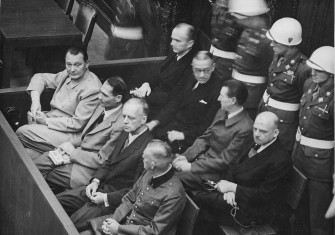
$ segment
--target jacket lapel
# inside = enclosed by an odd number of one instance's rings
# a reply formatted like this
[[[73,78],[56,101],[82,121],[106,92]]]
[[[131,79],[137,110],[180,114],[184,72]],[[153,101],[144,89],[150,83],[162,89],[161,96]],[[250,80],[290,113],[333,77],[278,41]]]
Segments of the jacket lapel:
[[[116,112],[111,114],[111,115],[107,117],[107,119],[102,122],[94,128],[91,132],[92,133],[96,133],[100,131],[104,130],[110,127],[112,123],[114,123],[119,116],[121,115],[122,111],[122,107]]]
[[[113,159],[111,160],[111,164],[117,163],[118,162],[130,156],[132,156],[132,154],[138,151],[142,146],[144,141],[148,138],[150,134],[149,130],[147,130],[138,137],[129,145],[123,150],[122,150],[126,140],[127,140],[128,136],[128,132],[125,139],[124,137],[121,142],[122,142],[122,146],[120,145],[121,148],[118,155]]]
[[[91,126],[95,124],[96,120],[100,117],[101,113],[105,110],[104,109],[103,107],[99,105],[96,109],[92,116],[89,120],[85,128],[82,133],[82,137],[83,136],[88,133],[87,132],[87,131],[92,129]]]

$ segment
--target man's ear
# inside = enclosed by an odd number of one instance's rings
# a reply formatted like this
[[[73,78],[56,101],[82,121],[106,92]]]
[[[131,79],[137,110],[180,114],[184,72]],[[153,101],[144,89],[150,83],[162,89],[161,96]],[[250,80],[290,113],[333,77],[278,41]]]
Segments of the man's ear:
[[[279,129],[275,129],[274,132],[274,137],[277,137],[279,134]]]
[[[141,121],[143,125],[146,124],[147,120],[147,116],[146,115],[142,117]]]
[[[122,100],[122,95],[117,95],[116,98],[117,102],[121,102]]]
[[[85,66],[86,70],[89,66],[89,62],[90,64],[89,58],[86,62]]]
[[[188,48],[194,47],[193,46],[195,42],[194,40],[191,40],[189,41],[188,41],[187,45],[188,43]]]
[[[233,106],[234,105],[238,102],[237,101],[236,97],[233,97],[229,99],[233,100],[232,101]]]

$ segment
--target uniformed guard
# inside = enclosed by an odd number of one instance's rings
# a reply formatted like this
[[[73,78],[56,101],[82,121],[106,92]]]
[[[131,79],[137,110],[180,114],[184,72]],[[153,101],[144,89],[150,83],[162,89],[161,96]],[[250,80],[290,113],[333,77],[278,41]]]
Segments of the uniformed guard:
[[[303,92],[303,84],[310,73],[310,69],[306,64],[306,58],[299,50],[297,46],[302,42],[302,28],[299,22],[292,18],[282,18],[275,22],[271,28],[266,34],[267,37],[273,41],[270,44],[274,52],[273,59],[269,69],[268,84],[259,106],[259,112],[266,111],[274,112],[278,116],[280,121],[279,126],[280,133],[279,138],[285,148],[290,152],[292,152],[295,140],[295,134],[298,126],[299,106],[299,102]]]
[[[265,14],[270,10],[264,0],[250,0],[246,1],[242,0],[230,0],[229,5],[229,12],[237,18],[237,21],[244,29],[238,44],[235,61],[233,65],[232,77],[245,83],[248,89],[248,98],[244,106],[252,119],[255,119],[259,103],[266,88],[267,77],[268,69],[272,60],[272,52],[269,39],[266,36],[266,32],[268,28],[267,17]]]
[[[299,119],[299,126],[296,137],[296,143],[293,154],[293,163],[309,180],[304,194],[307,199],[301,201],[302,204],[309,213],[308,222],[303,224],[311,224],[309,229],[303,234],[307,234],[310,229],[310,234],[327,235],[333,234],[332,220],[325,220],[325,214],[332,198],[332,175],[334,171],[334,51],[334,47],[326,46],[318,48],[307,61],[307,65],[312,68],[311,78],[307,80],[304,86],[304,93],[301,99]]]
[[[210,50],[214,57],[214,61],[216,65],[214,73],[221,79],[225,81],[226,80],[231,79],[232,71],[232,65],[236,56],[235,52],[237,47],[238,40],[241,34],[243,29],[238,24],[235,17],[231,15],[228,11],[228,4],[229,0],[218,0],[213,4],[212,13],[212,18],[211,22],[212,32],[212,44]]]

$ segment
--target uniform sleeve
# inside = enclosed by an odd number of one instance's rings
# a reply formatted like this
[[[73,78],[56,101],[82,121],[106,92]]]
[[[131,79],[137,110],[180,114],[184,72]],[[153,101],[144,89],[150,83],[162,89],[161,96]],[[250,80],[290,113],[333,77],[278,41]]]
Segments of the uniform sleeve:
[[[306,62],[304,59],[299,65],[297,71],[297,86],[299,94],[299,98],[301,98],[304,89],[304,85],[307,80],[311,75],[311,68],[307,66]]]
[[[56,74],[46,73],[38,73],[33,76],[31,80],[27,89],[28,92],[33,91],[31,90],[37,91],[40,93],[42,93],[45,88],[56,89],[59,84],[64,80],[67,75],[67,74],[66,70]]]
[[[143,26],[144,30],[144,39],[147,46],[149,52],[149,56],[155,56],[159,50],[159,46],[161,31],[160,21],[159,20],[155,13],[154,5],[152,1],[148,0],[140,0],[142,1],[138,1],[139,7],[139,11],[141,22]]]
[[[80,148],[77,148],[71,153],[70,158],[71,162],[79,164],[90,168],[95,169],[99,168],[107,159],[102,157],[99,153],[100,152],[90,151],[86,151]],[[108,148],[109,152],[112,153],[115,147],[117,140],[121,133],[122,133],[123,129],[122,127],[115,129],[110,133],[110,138],[101,149]]]
[[[251,128],[246,128],[239,131],[234,134],[228,146],[225,150],[221,152],[219,156],[215,158],[208,158],[204,161],[205,160],[194,161],[196,162],[191,163],[191,171],[194,173],[203,173],[203,169],[206,169],[206,171],[222,171],[227,168],[229,164],[236,161],[244,155],[248,149],[253,143],[253,134]]]
[[[185,205],[185,198],[181,195],[177,195],[173,197],[167,197],[164,201],[160,206],[154,218],[149,225],[135,225],[131,224],[127,225],[120,225],[118,231],[118,235],[134,235],[141,234],[146,235],[167,234],[177,222],[178,218],[179,219]]]
[[[48,128],[59,131],[70,132],[77,132],[82,131],[90,118],[94,112],[99,103],[99,99],[98,98],[100,91],[97,87],[93,89],[91,89],[82,92],[82,94],[78,97],[79,101],[77,105],[73,116],[69,117],[52,117],[48,119]]]

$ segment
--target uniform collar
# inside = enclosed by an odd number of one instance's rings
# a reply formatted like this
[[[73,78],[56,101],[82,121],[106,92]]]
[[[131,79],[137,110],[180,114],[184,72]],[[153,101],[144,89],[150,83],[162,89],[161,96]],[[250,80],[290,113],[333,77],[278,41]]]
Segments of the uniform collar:
[[[156,188],[158,187],[172,178],[175,172],[172,166],[170,166],[170,168],[164,173],[163,174],[156,177],[152,177],[150,178],[148,183],[154,188]]]

